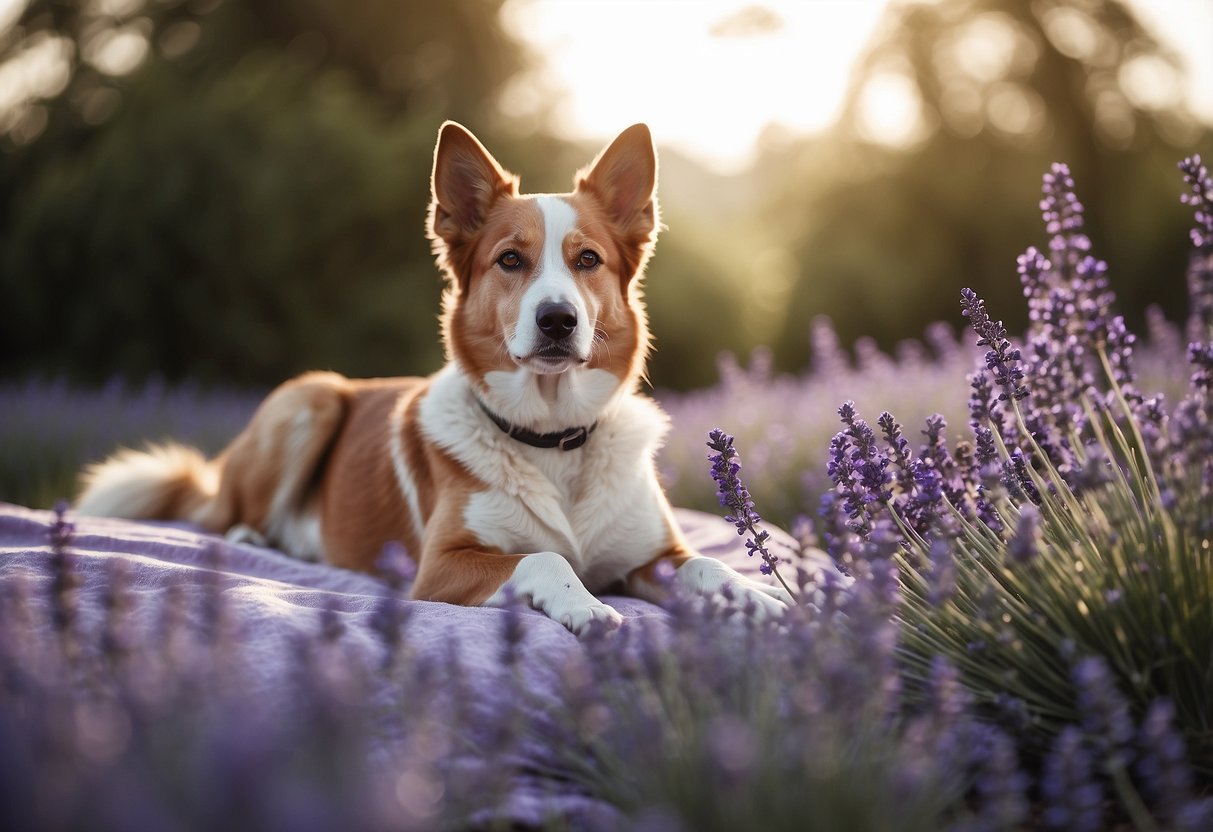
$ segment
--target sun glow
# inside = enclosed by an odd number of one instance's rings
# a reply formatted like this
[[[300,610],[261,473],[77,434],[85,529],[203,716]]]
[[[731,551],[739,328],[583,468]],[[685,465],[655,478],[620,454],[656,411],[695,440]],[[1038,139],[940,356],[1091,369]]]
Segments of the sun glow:
[[[509,0],[502,11],[507,30],[526,41],[541,58],[535,69],[515,80],[500,104],[506,112],[546,119],[545,126],[568,138],[602,141],[634,121],[647,121],[663,145],[673,146],[723,173],[742,169],[760,152],[762,135],[771,128],[806,134],[826,128],[838,117],[853,69],[890,1],[884,0],[576,0]],[[1154,63],[1126,64],[1123,84],[1136,103],[1156,108],[1184,100],[1200,119],[1213,124],[1213,55],[1206,46],[1213,29],[1213,5],[1206,0],[1130,0],[1129,5],[1157,37],[1180,52],[1189,69],[1186,86]],[[986,15],[954,44],[974,78],[962,79],[948,99],[960,109],[950,118],[970,121],[976,130],[986,118],[999,130],[1017,135],[1038,130],[1044,113],[1033,91],[1002,85],[985,105],[960,82],[997,80],[1014,57],[1008,39],[998,37],[999,18]],[[918,92],[902,74],[879,74],[859,98],[860,132],[869,140],[911,145],[929,126],[918,120]],[[1091,36],[1067,7],[1060,7],[1049,21],[1064,48],[1079,56],[1092,48]]]
[[[569,138],[602,138],[635,121],[646,121],[665,144],[674,146],[721,170],[741,168],[752,158],[763,131],[772,125],[801,133],[824,129],[838,116],[851,67],[887,5],[886,0],[824,0],[755,4],[737,0],[703,0],[699,2],[637,2],[633,0],[513,0],[502,10],[508,30],[532,44],[545,63],[513,84],[502,105],[509,110],[541,110],[560,95],[551,126]]]

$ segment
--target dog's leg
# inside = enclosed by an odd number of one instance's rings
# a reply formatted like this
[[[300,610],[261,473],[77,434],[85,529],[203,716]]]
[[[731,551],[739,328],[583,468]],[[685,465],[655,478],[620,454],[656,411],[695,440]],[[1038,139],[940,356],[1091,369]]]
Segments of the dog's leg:
[[[623,621],[619,613],[593,596],[585,587],[565,557],[553,552],[507,555],[476,549],[456,549],[439,552],[430,551],[424,556],[412,594],[415,599],[440,601],[464,605],[503,605],[511,596],[541,611],[576,634],[585,633],[596,620],[608,627],[616,627]]]
[[[314,373],[300,377],[279,387],[265,400],[241,435],[237,437],[223,454],[223,471],[215,500],[191,519],[203,526],[232,535],[234,539],[278,546],[296,557],[313,560],[322,558],[320,541],[295,532],[294,526],[304,521],[306,496],[317,470],[340,429],[346,414],[347,381],[334,373]]]
[[[743,608],[752,606],[757,617],[762,618],[778,617],[793,600],[783,588],[766,584],[745,576],[715,558],[694,554],[677,543],[669,552],[630,573],[626,582],[626,590],[633,596],[656,602],[663,601],[667,591],[660,576],[661,569],[673,569],[672,581],[681,588],[722,601],[726,593],[731,595],[735,604]]]

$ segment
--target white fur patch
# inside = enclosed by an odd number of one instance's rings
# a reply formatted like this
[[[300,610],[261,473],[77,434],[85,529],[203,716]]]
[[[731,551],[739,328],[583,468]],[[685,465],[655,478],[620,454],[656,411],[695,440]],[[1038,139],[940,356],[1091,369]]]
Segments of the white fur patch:
[[[577,314],[578,326],[573,339],[573,348],[581,356],[589,356],[593,335],[593,318],[574,276],[565,260],[563,245],[565,238],[576,229],[578,220],[576,212],[572,205],[561,197],[542,195],[535,198],[544,219],[544,237],[542,258],[536,275],[521,299],[517,328],[507,344],[510,351],[515,357],[529,355],[543,339],[536,322],[536,313],[542,304],[567,302],[572,305]]]
[[[278,482],[268,515],[270,525],[290,525],[287,517],[292,506],[297,503],[304,486],[304,478],[311,475],[313,471],[300,468],[299,462],[314,441],[315,416],[311,408],[298,409],[286,427],[286,435],[283,441],[281,476]],[[272,452],[273,443],[280,438],[267,430],[260,435],[260,443],[267,454]],[[275,533],[274,538],[281,539]]]
[[[593,621],[600,621],[611,627],[617,627],[622,621],[620,614],[610,606],[599,601],[586,589],[567,560],[555,552],[541,552],[525,556],[520,560],[511,577],[486,603],[491,606],[506,603],[510,589],[518,598],[526,601],[575,633],[580,634],[587,630]]]
[[[417,540],[424,540],[424,526],[422,520],[417,489],[408,467],[403,448],[403,423],[405,411],[410,400],[407,396],[402,394],[398,398],[393,408],[389,421],[389,452],[397,484],[407,503],[413,530]]]
[[[315,562],[323,562],[325,558],[324,548],[319,517],[313,512],[289,512],[279,526],[272,530],[272,538],[283,551],[298,559]]]

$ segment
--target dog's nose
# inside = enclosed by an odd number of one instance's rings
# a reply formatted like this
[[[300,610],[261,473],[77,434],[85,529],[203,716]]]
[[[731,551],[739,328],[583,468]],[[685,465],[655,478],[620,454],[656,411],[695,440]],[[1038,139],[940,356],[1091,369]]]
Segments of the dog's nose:
[[[569,302],[549,302],[541,305],[536,312],[536,322],[539,329],[545,336],[553,340],[557,340],[567,337],[577,328],[577,317],[575,308]]]

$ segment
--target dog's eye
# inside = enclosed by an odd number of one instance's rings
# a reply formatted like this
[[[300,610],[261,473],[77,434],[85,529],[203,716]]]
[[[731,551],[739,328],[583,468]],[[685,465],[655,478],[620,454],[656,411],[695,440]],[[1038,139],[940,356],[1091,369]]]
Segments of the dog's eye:
[[[522,264],[522,259],[514,250],[508,250],[500,255],[496,263],[505,270],[512,271],[521,268]]]
[[[587,270],[595,268],[600,262],[600,258],[598,254],[591,250],[585,250],[580,254],[576,264],[579,269]]]

